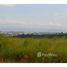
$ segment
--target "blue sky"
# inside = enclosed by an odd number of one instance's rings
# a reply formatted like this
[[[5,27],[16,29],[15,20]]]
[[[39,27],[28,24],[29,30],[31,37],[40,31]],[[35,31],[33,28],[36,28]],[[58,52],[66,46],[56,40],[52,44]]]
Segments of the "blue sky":
[[[60,4],[62,5],[56,4],[57,5],[53,4],[54,5],[46,4],[38,4],[40,5],[36,4],[38,5],[33,4],[29,5],[30,4],[26,5],[28,4],[25,5],[21,4],[22,5],[17,4],[17,5],[12,4],[10,5],[0,5],[0,31],[17,31],[32,32],[67,32],[67,5],[64,5]]]

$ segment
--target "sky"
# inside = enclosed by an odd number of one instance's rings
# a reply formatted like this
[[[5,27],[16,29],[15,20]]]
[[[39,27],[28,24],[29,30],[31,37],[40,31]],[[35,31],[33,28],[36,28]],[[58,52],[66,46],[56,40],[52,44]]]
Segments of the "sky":
[[[0,31],[16,31],[31,32],[67,32],[67,5],[65,4],[9,4],[11,5],[8,4],[6,5],[0,5]]]

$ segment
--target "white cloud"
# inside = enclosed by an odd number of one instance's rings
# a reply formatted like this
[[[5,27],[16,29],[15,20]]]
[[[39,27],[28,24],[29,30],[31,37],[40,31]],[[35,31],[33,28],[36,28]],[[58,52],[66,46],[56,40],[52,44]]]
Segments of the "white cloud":
[[[11,26],[18,28],[45,28],[43,29],[48,28],[54,29],[55,28],[61,28],[59,29],[64,28],[62,29],[67,28],[67,23],[63,21],[62,22],[56,21],[58,22],[54,21],[49,21],[45,22],[44,20],[44,22],[40,21],[41,22],[37,21],[39,22],[33,22],[35,21],[31,22],[33,21],[30,22],[16,19],[12,19],[7,18],[3,19],[0,19],[0,26],[6,27],[4,26],[8,27],[6,26],[11,27],[13,27]]]
[[[53,17],[61,16],[59,15],[61,14],[57,13],[52,14],[55,16]]]
[[[15,7],[17,5],[15,4],[0,4],[0,7]]]
[[[0,19],[0,25],[20,25],[18,24],[22,25],[20,24],[25,23],[20,21],[20,20],[15,19],[11,19],[5,18],[7,19]]]
[[[30,22],[26,22],[22,20],[13,19],[9,19],[5,18],[7,19],[0,19],[0,27],[1,25],[8,26],[6,25],[12,26],[23,27],[27,28],[25,27],[32,27],[37,25],[37,24]]]
[[[60,26],[58,27],[62,26],[62,23],[56,22],[49,22],[48,24],[51,26],[57,26],[55,27]]]

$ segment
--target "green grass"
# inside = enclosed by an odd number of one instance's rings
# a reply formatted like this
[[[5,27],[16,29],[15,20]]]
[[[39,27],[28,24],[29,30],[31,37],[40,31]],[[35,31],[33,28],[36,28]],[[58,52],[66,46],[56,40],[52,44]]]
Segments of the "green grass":
[[[29,38],[18,38],[14,37],[16,38],[4,36],[0,36],[0,62],[27,62],[40,63],[38,62],[43,63],[49,62],[47,63],[52,62],[67,62],[67,38],[61,37],[63,38],[50,38],[52,39],[46,38],[31,38],[33,37]],[[56,56],[44,56],[44,55],[40,57],[37,57],[37,53],[40,52],[44,54],[51,54],[49,53],[54,54],[58,55]],[[23,57],[26,55],[28,57]]]

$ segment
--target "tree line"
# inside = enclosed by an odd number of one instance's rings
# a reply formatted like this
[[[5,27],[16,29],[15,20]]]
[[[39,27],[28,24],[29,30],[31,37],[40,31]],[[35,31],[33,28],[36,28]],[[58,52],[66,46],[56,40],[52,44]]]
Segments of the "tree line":
[[[19,34],[15,36],[12,37],[24,38],[29,37],[40,38],[47,37],[47,38],[60,37],[66,37],[67,39],[67,33],[60,32],[62,33],[55,33],[49,34],[51,33],[45,34],[47,33],[39,34],[40,33],[34,34],[35,33],[27,34]]]

